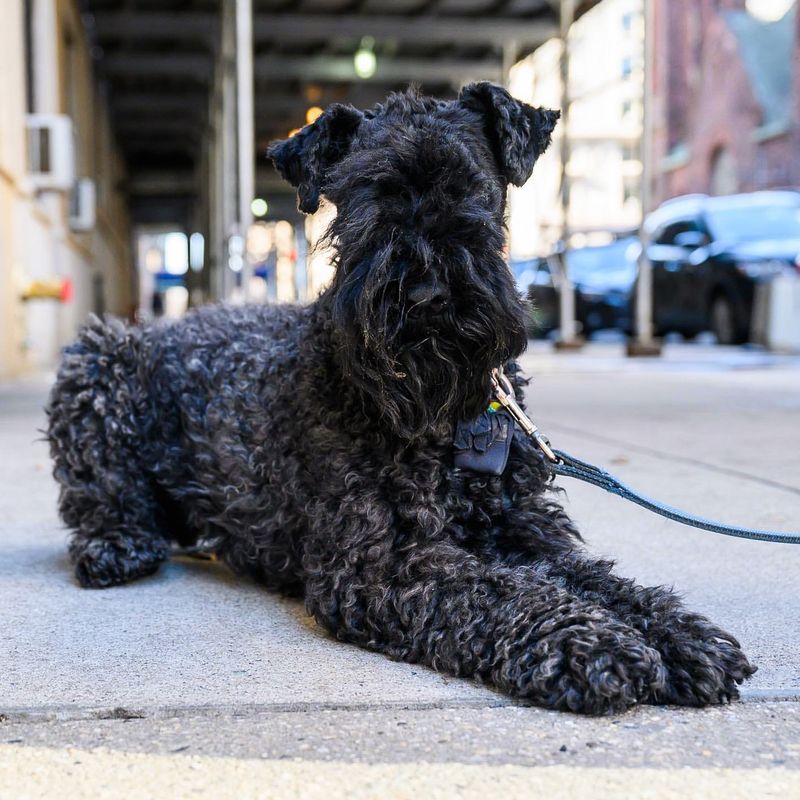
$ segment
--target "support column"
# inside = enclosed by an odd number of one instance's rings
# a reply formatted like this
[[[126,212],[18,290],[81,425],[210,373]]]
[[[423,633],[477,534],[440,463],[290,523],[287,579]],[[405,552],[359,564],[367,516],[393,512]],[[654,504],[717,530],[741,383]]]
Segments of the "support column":
[[[642,0],[644,21],[643,86],[642,100],[643,107],[642,132],[640,146],[640,156],[642,164],[642,174],[640,191],[642,214],[642,223],[652,209],[653,139],[653,112],[654,32],[653,28],[654,18],[653,0]],[[636,289],[635,337],[627,343],[627,356],[657,356],[661,354],[661,342],[654,337],[653,314],[653,293],[652,266],[645,248],[640,256]],[[640,227],[640,238],[646,249],[646,241]]]
[[[560,0],[560,36],[562,44],[560,64],[562,97],[561,104],[562,108],[560,149],[561,161],[561,176],[562,240],[563,246],[559,255],[559,291],[560,325],[559,338],[556,344],[556,349],[579,349],[584,341],[576,334],[575,313],[575,290],[570,276],[568,260],[570,233],[569,223],[570,181],[568,171],[570,156],[570,112],[569,69],[570,65],[568,35],[575,18],[576,0]]]
[[[255,161],[253,44],[252,0],[236,0],[236,43],[237,147],[238,182],[237,205],[237,233],[245,243],[248,230],[253,221],[251,205],[255,192]],[[252,264],[244,247],[241,276],[242,296],[245,301],[249,298],[252,275]]]
[[[236,269],[230,268],[239,266],[235,259],[238,231],[237,161],[236,78],[236,8],[232,2],[222,2],[221,7],[221,38],[219,56],[216,67],[216,75],[218,98],[215,109],[215,130],[217,142],[216,189],[218,204],[219,238],[217,244],[219,271],[216,283],[220,299],[231,300],[237,294],[236,287],[239,279]]]
[[[207,155],[208,170],[207,175],[207,187],[209,202],[208,236],[206,246],[207,268],[209,272],[207,279],[207,286],[210,297],[215,300],[223,299],[222,282],[223,271],[227,268],[223,255],[225,238],[222,216],[221,167],[221,133],[222,129],[221,110],[221,79],[219,47],[218,43],[215,61],[214,78],[209,99],[209,143]]]
[[[511,40],[504,43],[502,53],[502,80],[503,84],[507,89],[510,88],[510,73],[511,69],[518,60],[519,50],[518,41]]]

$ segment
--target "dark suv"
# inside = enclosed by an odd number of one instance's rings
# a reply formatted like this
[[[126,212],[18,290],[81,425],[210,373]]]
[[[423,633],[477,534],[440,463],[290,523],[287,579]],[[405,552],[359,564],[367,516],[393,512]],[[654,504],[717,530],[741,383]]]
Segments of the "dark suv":
[[[631,326],[629,298],[636,275],[641,246],[637,236],[623,235],[606,244],[571,249],[567,255],[571,278],[575,288],[575,316],[581,332],[587,337],[600,330],[611,329],[629,330]],[[560,318],[557,264],[552,264],[560,255],[554,254],[549,257],[511,263],[518,283],[527,293],[532,309],[529,332],[533,336],[544,336],[558,327]]]
[[[784,272],[800,272],[800,192],[786,190],[759,192],[721,197],[692,195],[669,200],[645,220],[643,235],[645,244],[643,255],[651,262],[653,270],[653,305],[654,327],[658,334],[674,331],[690,336],[710,329],[723,344],[743,343],[749,338],[755,286]]]

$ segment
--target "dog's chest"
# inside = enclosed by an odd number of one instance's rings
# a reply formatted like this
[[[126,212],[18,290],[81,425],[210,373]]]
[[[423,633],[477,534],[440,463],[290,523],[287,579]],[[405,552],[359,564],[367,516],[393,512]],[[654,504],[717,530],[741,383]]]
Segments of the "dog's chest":
[[[503,524],[506,513],[511,506],[511,499],[505,490],[503,477],[476,473],[455,466],[452,451],[438,452],[436,457],[410,464],[393,472],[385,486],[386,493],[397,518],[411,524],[415,532],[427,539],[444,535],[462,544],[482,545],[493,541]]]
[[[444,501],[451,534],[457,539],[475,542],[493,538],[503,523],[505,515],[511,504],[511,499],[505,491],[501,477],[476,474],[454,469],[449,488],[444,497]]]

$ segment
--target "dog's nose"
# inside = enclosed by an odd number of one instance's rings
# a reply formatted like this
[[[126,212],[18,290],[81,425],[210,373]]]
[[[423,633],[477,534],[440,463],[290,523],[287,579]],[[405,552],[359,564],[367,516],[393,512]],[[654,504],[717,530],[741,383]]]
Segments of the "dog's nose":
[[[450,295],[446,288],[433,283],[427,283],[423,284],[419,284],[410,289],[407,296],[409,305],[413,308],[425,308],[429,310],[439,310],[445,306],[449,300]]]

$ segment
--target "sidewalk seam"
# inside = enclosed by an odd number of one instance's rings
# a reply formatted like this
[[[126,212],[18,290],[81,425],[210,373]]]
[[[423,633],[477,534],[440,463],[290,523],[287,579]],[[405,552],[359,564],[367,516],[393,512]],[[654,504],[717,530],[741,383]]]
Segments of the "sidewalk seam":
[[[586,438],[599,443],[608,444],[667,461],[685,464],[709,471],[757,483],[782,491],[800,496],[800,487],[793,486],[739,470],[721,466],[713,463],[633,443],[622,438],[607,436],[560,423],[548,423],[546,428]]]
[[[529,708],[533,711],[544,711],[535,705],[511,699],[499,698],[495,701],[460,701],[409,703],[405,702],[389,703],[343,703],[311,702],[236,705],[232,704],[220,705],[133,707],[118,706],[111,708],[60,706],[37,708],[13,708],[0,711],[0,726],[22,723],[75,722],[85,721],[145,719],[158,719],[162,720],[209,716],[226,716],[243,717],[267,714],[311,713],[333,711],[359,712],[380,711],[440,711],[464,709],[477,710],[488,710],[510,708]],[[736,702],[750,705],[769,702],[800,702],[800,689],[763,688],[759,689],[743,689],[740,700]]]

